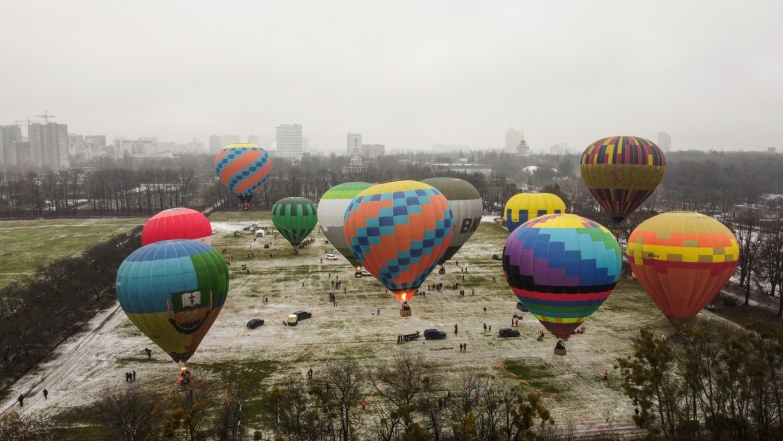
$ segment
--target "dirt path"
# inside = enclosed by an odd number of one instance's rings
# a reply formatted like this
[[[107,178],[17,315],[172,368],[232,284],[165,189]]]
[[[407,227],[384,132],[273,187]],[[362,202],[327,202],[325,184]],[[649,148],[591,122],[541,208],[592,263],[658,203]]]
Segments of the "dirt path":
[[[59,396],[58,391],[66,389],[74,381],[80,381],[97,369],[106,364],[106,360],[96,359],[97,348],[104,346],[104,337],[110,333],[116,326],[128,320],[121,310],[119,303],[110,308],[102,311],[83,325],[82,329],[67,339],[61,344],[40,364],[10,387],[9,399],[0,406],[0,414],[4,414],[13,409],[19,409],[17,399],[20,393],[25,396],[25,411],[37,410],[49,405],[55,405],[68,397]],[[49,398],[45,401],[42,392],[45,387],[49,392]]]

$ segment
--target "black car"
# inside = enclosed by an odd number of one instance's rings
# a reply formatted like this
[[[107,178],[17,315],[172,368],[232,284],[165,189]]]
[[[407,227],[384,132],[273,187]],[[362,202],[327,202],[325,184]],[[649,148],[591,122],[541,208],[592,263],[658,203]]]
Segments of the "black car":
[[[251,319],[247,324],[247,328],[252,329],[254,329],[259,326],[264,325],[264,320],[262,319]]]
[[[307,319],[312,317],[312,314],[308,312],[299,310],[291,314],[296,315],[297,315],[299,320]]]
[[[520,336],[520,332],[518,330],[510,328],[503,328],[499,330],[498,335],[500,337],[518,337]]]
[[[435,329],[426,329],[423,334],[425,339],[425,340],[434,339],[445,339],[446,337],[446,332]]]
[[[526,306],[520,302],[519,301],[516,305],[517,309],[518,309],[523,312],[528,312],[528,310]]]

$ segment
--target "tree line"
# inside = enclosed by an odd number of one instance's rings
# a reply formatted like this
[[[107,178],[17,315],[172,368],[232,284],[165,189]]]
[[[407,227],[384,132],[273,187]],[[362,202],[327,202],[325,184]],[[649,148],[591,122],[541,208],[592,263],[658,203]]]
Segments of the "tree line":
[[[679,326],[676,334],[670,338],[656,335],[650,330],[642,329],[633,344],[633,355],[619,358],[615,367],[621,371],[624,391],[636,407],[635,421],[639,426],[650,430],[651,438],[672,440],[769,440],[780,439],[780,432],[783,427],[783,334],[779,328],[750,323],[746,329],[730,323],[724,324],[714,320],[697,320],[690,324]]]
[[[94,315],[95,309],[112,305],[115,298],[112,294],[117,270],[124,259],[133,251],[141,246],[140,237],[141,226],[128,233],[119,234],[104,242],[91,246],[78,255],[59,259],[47,265],[39,265],[33,275],[23,277],[0,290],[0,369],[3,387],[41,360],[57,342],[75,332],[83,321]]]
[[[584,439],[603,440],[618,439],[619,435],[611,428],[586,436],[573,421],[555,422],[539,393],[519,383],[497,378],[485,371],[473,370],[466,372],[457,383],[448,383],[438,368],[418,355],[402,354],[385,366],[364,363],[360,360],[342,360],[323,367],[323,371],[306,376],[293,372],[264,389],[250,377],[230,383],[201,377],[167,395],[139,387],[132,383],[108,391],[95,403],[74,413],[78,417],[65,420],[46,420],[34,415],[11,414],[0,420],[0,436],[4,439],[51,440],[96,439],[138,441],[178,440],[233,441],[260,440],[291,441],[338,441],[361,440],[398,441],[448,441],[565,440]]]

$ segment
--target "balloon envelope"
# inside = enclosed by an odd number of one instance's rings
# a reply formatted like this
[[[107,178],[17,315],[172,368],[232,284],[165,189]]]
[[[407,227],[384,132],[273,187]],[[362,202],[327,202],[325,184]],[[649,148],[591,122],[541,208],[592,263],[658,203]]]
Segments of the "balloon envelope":
[[[694,212],[668,212],[651,218],[639,225],[629,236],[627,254],[629,263],[636,278],[666,317],[673,323],[686,321],[696,316],[715,296],[731,277],[738,263],[739,247],[735,236],[728,228],[713,218]]]
[[[157,242],[140,248],[127,257],[118,270],[116,284],[118,299],[122,308],[131,321],[156,344],[178,362],[188,360],[193,354],[218,315],[226,299],[229,279],[227,265],[221,255],[209,245],[191,240],[174,240]]]
[[[236,196],[243,202],[247,204],[261,188],[267,180],[272,167],[272,162],[266,150],[254,144],[244,144],[231,144],[222,149],[215,158],[215,164],[216,172],[222,183]]]
[[[556,195],[548,193],[518,193],[509,199],[505,205],[504,210],[504,220],[509,232],[513,232],[517,227],[528,221],[540,216],[548,214],[561,214],[565,213],[566,207],[562,199]]]
[[[272,209],[272,220],[275,227],[289,242],[295,248],[306,238],[315,227],[318,221],[316,205],[308,199],[300,197],[289,197],[276,202]]]
[[[326,237],[334,248],[341,254],[355,267],[360,265],[359,262],[351,252],[343,232],[343,227],[345,212],[352,200],[362,191],[373,186],[372,184],[361,182],[349,182],[334,186],[323,194],[318,204],[317,211],[318,221]]]
[[[661,149],[652,142],[642,138],[630,136],[616,136],[601,139],[589,145],[582,155],[580,169],[583,180],[593,196],[611,216],[614,222],[618,224],[648,198],[657,187],[665,172],[665,158]]]
[[[401,301],[410,300],[417,288],[421,286],[448,248],[453,232],[453,217],[446,198],[436,189],[424,183],[407,180],[375,185],[360,193],[351,203],[345,213],[344,230],[345,238],[353,254],[367,270]]]
[[[146,245],[163,240],[184,239],[197,240],[211,246],[212,234],[212,228],[208,218],[198,211],[186,208],[174,208],[161,211],[148,220],[144,226],[141,235],[142,245]]]
[[[479,226],[483,212],[483,202],[480,195],[474,186],[468,182],[461,179],[446,177],[437,177],[423,180],[422,182],[435,188],[445,196],[452,211],[453,221],[455,226],[449,247],[438,263],[442,264],[451,259],[469,239]]]
[[[609,295],[619,279],[622,262],[622,255],[616,239],[606,228],[591,220],[572,214],[554,214],[538,217],[516,228],[507,239],[502,260],[504,274],[514,294],[545,327],[559,338],[567,339],[575,329],[600,306]]]

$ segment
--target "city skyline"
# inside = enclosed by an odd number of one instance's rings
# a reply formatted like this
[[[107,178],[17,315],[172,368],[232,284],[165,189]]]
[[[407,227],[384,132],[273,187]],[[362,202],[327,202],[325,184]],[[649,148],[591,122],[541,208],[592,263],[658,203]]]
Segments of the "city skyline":
[[[276,125],[293,120],[306,127],[310,145],[327,152],[344,150],[346,133],[355,132],[390,149],[426,149],[433,144],[463,144],[475,149],[503,148],[507,127],[526,127],[526,140],[535,153],[564,141],[576,151],[603,137],[634,134],[654,141],[659,131],[673,135],[677,149],[760,150],[779,145],[783,131],[778,122],[783,111],[783,62],[781,58],[783,4],[772,2],[737,3],[700,1],[641,4],[617,1],[542,3],[501,2],[490,5],[453,5],[438,1],[420,5],[388,3],[333,3],[269,4],[246,1],[181,8],[164,4],[117,4],[99,9],[89,2],[37,1],[5,4],[0,19],[0,48],[13,69],[0,71],[0,126],[49,110],[74,133],[136,138],[153,136],[177,143],[221,133],[274,137]],[[224,32],[214,21],[235,23],[233,32]],[[76,17],[90,26],[77,26],[62,17]],[[115,66],[144,66],[138,69],[119,69]],[[145,28],[144,34],[122,31]]]

